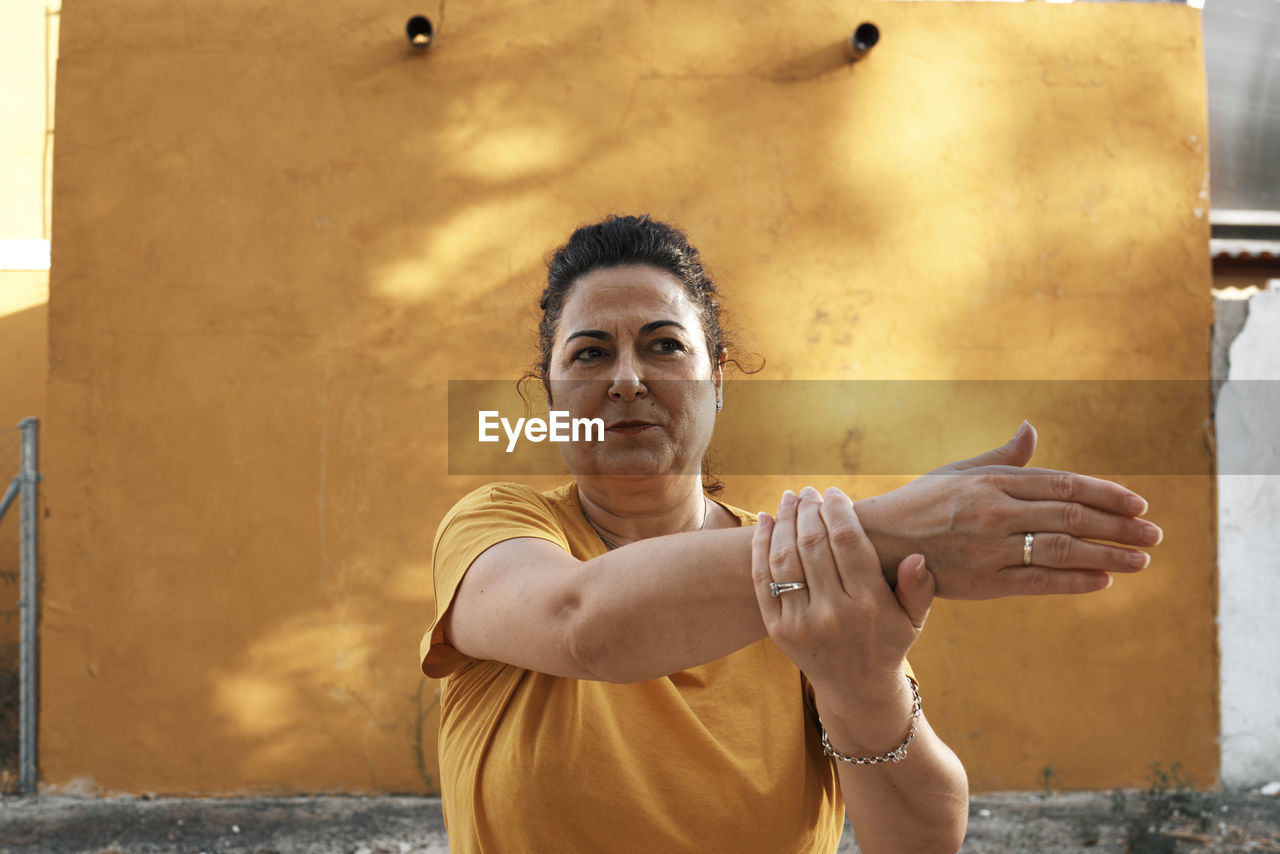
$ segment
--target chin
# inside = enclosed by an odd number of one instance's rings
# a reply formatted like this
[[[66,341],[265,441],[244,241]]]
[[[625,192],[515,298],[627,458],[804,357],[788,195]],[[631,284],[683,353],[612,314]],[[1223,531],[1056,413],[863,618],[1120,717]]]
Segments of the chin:
[[[687,473],[679,471],[679,465],[667,455],[656,454],[649,450],[637,449],[574,459],[566,459],[570,471],[576,475],[590,475],[639,478]]]

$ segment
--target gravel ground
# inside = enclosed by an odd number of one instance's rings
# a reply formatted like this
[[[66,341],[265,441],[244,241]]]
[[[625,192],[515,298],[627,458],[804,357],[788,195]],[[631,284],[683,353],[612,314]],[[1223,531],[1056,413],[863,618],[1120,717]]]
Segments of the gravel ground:
[[[0,854],[188,854],[230,852],[253,854],[443,854],[449,850],[437,797],[312,797],[233,799],[112,799],[47,796],[36,798],[0,798]],[[1008,794],[973,797],[965,854],[996,852],[1131,852],[1146,854],[1181,852],[1280,852],[1280,797],[1238,791],[1153,797],[1150,793],[1124,792],[1125,809],[1118,809],[1111,793]],[[859,851],[847,829],[839,854]],[[1156,825],[1165,835],[1142,837],[1142,829]]]

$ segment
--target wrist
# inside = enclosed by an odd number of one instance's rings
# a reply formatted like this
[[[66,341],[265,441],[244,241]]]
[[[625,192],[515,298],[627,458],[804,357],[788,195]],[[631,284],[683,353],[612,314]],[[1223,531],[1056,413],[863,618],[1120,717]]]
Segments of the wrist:
[[[890,503],[892,494],[885,494],[861,499],[853,502],[855,512],[862,527],[878,556],[884,577],[891,586],[896,586],[899,562],[911,551],[897,539],[893,530]]]
[[[833,752],[856,757],[878,757],[899,748],[914,737],[915,724],[920,714],[919,692],[914,681],[899,670],[888,687],[877,686],[846,696],[824,693],[815,686],[816,707],[829,755]],[[858,762],[857,764],[879,764],[875,762]]]

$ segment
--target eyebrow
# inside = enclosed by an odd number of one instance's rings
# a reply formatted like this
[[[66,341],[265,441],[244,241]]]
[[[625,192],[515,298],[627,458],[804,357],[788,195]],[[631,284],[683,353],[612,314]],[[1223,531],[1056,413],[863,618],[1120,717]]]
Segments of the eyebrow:
[[[646,335],[660,328],[671,326],[675,327],[687,333],[687,329],[680,323],[674,320],[665,319],[651,322],[642,326],[638,332],[642,335]],[[607,341],[613,338],[611,334],[602,330],[587,329],[572,333],[566,339],[566,343],[580,337],[589,337]]]

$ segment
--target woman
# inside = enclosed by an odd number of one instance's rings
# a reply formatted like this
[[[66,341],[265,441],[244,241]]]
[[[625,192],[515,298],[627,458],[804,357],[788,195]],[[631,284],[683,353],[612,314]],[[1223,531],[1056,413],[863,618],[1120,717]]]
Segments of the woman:
[[[700,472],[717,414],[728,351],[713,284],[682,233],[645,217],[613,217],[577,231],[550,263],[537,370],[553,408],[606,423],[605,440],[561,445],[574,480],[545,494],[517,484],[495,483],[467,495],[441,521],[433,553],[438,616],[421,644],[425,674],[443,679],[440,745],[444,811],[453,850],[460,852],[659,851],[833,851],[841,834],[844,804],[863,851],[955,851],[964,837],[968,788],[961,764],[927,725],[905,659],[935,594],[968,599],[1027,593],[1082,593],[1108,586],[1111,572],[1131,571],[1147,563],[1144,552],[1087,542],[1085,538],[1151,546],[1160,531],[1140,518],[1146,501],[1115,484],[1066,473],[1020,476],[1035,442],[1028,424],[1003,448],[938,471],[969,476],[921,478],[896,492],[855,503],[837,491],[784,493],[775,520],[709,498]]]

